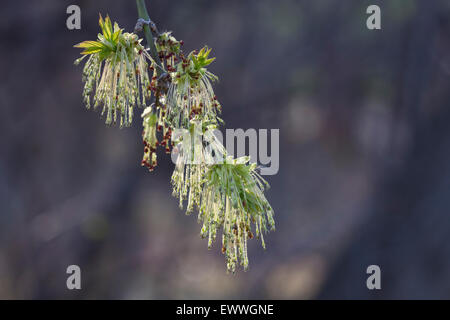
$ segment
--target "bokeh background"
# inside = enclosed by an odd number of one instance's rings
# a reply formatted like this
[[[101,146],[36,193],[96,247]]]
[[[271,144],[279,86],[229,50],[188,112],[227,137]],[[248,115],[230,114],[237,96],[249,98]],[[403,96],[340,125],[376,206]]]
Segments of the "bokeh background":
[[[265,252],[257,241],[250,241],[250,271],[227,276],[219,244],[208,252],[206,241],[200,239],[196,216],[185,216],[171,195],[170,177],[173,167],[169,157],[161,152],[157,169],[152,174],[140,167],[142,152],[140,118],[128,130],[105,126],[99,114],[85,109],[82,102],[81,67],[72,65],[80,51],[71,46],[84,40],[96,39],[99,13],[108,14],[126,30],[132,30],[137,18],[135,1],[3,1],[0,13],[0,147],[0,299],[25,299],[309,299],[450,298],[450,2],[446,0],[345,0],[169,1],[147,0],[148,11],[160,30],[172,30],[178,39],[184,39],[186,52],[209,44],[217,58],[210,69],[221,78],[215,90],[224,107],[223,116],[227,128],[280,128],[280,169],[277,175],[266,177],[272,187],[266,194],[276,213],[277,230],[266,237],[268,246]],[[382,7],[382,31],[371,31],[366,28],[366,9],[372,3]],[[82,291],[66,289],[66,268],[75,263],[82,269]],[[82,7],[82,30],[66,29],[66,7],[71,4]],[[366,268],[373,263],[382,267],[382,290],[368,291]]]

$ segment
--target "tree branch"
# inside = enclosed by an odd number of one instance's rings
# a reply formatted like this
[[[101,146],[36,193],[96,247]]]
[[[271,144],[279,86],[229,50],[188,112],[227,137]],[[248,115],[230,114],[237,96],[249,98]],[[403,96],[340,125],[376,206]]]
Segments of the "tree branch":
[[[152,32],[150,28],[149,24],[144,24],[143,27],[144,34],[147,42],[147,44],[150,50],[150,54],[159,67],[157,70],[158,76],[161,75],[163,69],[155,44],[154,44]],[[151,21],[145,4],[145,0],[136,0],[138,14],[139,18],[143,19],[146,21]]]

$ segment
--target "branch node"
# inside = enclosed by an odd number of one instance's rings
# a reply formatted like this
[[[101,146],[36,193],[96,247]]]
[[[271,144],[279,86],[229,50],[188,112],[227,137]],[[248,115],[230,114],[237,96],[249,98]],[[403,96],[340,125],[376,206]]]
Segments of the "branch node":
[[[155,23],[150,19],[146,20],[142,18],[139,18],[136,23],[134,30],[135,33],[143,31],[144,25],[148,25],[151,31],[153,36],[155,37],[159,36],[159,33]]]

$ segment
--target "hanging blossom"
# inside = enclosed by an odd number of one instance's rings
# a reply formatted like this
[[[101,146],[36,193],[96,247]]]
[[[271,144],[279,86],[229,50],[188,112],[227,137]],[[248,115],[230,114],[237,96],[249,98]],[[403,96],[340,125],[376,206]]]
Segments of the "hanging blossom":
[[[143,130],[142,135],[144,147],[144,153],[141,165],[146,167],[152,172],[157,164],[157,159],[156,150],[158,146],[165,148],[165,153],[170,153],[171,149],[170,148],[173,144],[171,141],[172,129],[168,124],[166,120],[166,99],[165,92],[167,91],[166,84],[170,80],[170,76],[166,73],[161,74],[159,77],[154,67],[150,66],[150,70],[153,74],[149,88],[154,94],[155,100],[153,104],[146,108],[142,114],[143,122]],[[161,132],[162,138],[160,142],[157,137],[157,132]]]
[[[214,134],[215,124],[193,120],[191,122],[190,129],[177,129],[175,134],[172,137],[175,147],[173,151],[176,155],[175,168],[171,178],[173,189],[173,195],[179,199],[179,205],[182,210],[183,206],[183,201],[187,199],[187,205],[186,214],[191,214],[195,206],[200,207],[201,194],[203,186],[205,182],[205,175],[210,165],[221,162],[223,156],[226,152],[224,147]]]
[[[183,53],[179,54],[181,61],[176,64],[176,71],[172,73],[172,81],[167,95],[168,119],[172,126],[178,128],[189,128],[190,119],[200,119],[206,121],[221,122],[221,118],[218,118],[218,114],[221,110],[221,106],[214,93],[211,82],[219,79],[215,75],[208,71],[205,67],[213,62],[216,58],[208,58],[211,50],[205,47],[198,51],[193,51],[186,58]]]
[[[171,76],[171,84],[168,89],[168,121],[174,128],[188,128],[192,119],[199,120],[216,121],[216,110],[220,110],[220,105],[212,89],[211,82],[219,79],[214,75],[205,68],[216,59],[209,57],[211,50],[206,47],[202,48],[199,53],[197,50],[191,52],[186,58],[181,49],[184,41],[178,41],[172,34],[172,32],[165,32],[158,35],[155,44],[160,58],[167,71]]]
[[[273,217],[273,210],[263,193],[268,184],[256,171],[256,164],[249,164],[249,157],[242,157],[235,159],[228,156],[223,163],[212,165],[207,171],[204,185],[201,196],[201,201],[199,213],[199,221],[203,222],[201,236],[208,239],[208,248],[211,248],[217,234],[217,230],[222,227],[222,251],[225,255],[227,264],[227,270],[234,273],[239,262],[246,271],[248,267],[247,240],[253,238],[251,223],[255,226],[256,237],[260,238],[265,250],[264,234],[270,230],[275,230],[275,223]]]
[[[247,270],[249,263],[247,251],[247,240],[253,238],[252,223],[257,237],[261,238],[263,248],[265,248],[263,233],[276,229],[273,217],[273,210],[263,193],[268,184],[258,173],[256,169],[256,164],[249,164],[249,157],[242,157],[235,159],[226,155],[226,151],[223,145],[214,134],[215,125],[202,123],[193,119],[189,130],[178,130],[172,137],[176,142],[175,150],[177,154],[175,169],[172,177],[173,195],[179,199],[180,208],[183,208],[183,202],[187,201],[186,214],[191,214],[194,208],[198,209],[198,221],[202,223],[201,236],[208,239],[208,248],[212,248],[213,243],[216,239],[217,231],[222,229],[222,252],[226,256],[227,270],[234,273],[239,262]]]
[[[159,145],[165,148],[165,153],[170,153],[172,129],[166,125],[165,118],[165,112],[164,105],[154,103],[150,106],[146,108],[142,114],[143,122],[143,129],[142,136],[144,147],[144,153],[141,165],[147,167],[149,171],[153,171],[157,164],[157,159],[156,150]],[[158,141],[157,134],[158,131],[162,132],[162,138],[161,142]],[[161,97],[157,102],[163,100]]]
[[[83,48],[82,57],[76,60],[74,64],[79,64],[84,58],[88,57],[83,70],[83,80],[85,84],[83,92],[84,100],[87,108],[91,108],[91,94],[95,91],[93,99],[94,109],[103,104],[102,115],[106,114],[106,124],[116,123],[119,117],[120,127],[131,125],[133,118],[133,107],[138,106],[144,106],[151,95],[149,76],[147,70],[149,62],[153,65],[154,63],[150,55],[141,44],[141,40],[135,33],[126,33],[114,22],[114,28],[108,15],[104,20],[100,14],[99,23],[102,33],[98,35],[98,41],[85,41],[76,45],[77,48]]]

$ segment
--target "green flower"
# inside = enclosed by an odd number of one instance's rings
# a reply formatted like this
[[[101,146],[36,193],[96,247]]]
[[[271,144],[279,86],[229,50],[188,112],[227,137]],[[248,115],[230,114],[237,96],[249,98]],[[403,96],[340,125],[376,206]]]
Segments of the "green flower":
[[[234,273],[238,262],[247,270],[248,266],[247,240],[254,238],[250,224],[254,224],[256,236],[261,238],[263,249],[265,245],[263,234],[276,228],[273,217],[273,210],[262,192],[269,185],[255,170],[256,164],[248,164],[249,158],[245,157],[234,159],[228,156],[223,164],[212,165],[207,171],[203,188],[199,213],[199,221],[203,222],[201,233],[202,237],[208,238],[208,247],[211,248],[217,234],[217,230],[222,226],[222,252],[226,255],[227,270]]]
[[[195,205],[199,208],[202,189],[205,181],[204,179],[209,165],[217,162],[217,159],[226,152],[224,147],[213,133],[214,125],[193,120],[189,130],[180,130],[181,134],[176,135],[172,138],[175,145],[174,151],[176,152],[177,157],[174,171],[171,178],[173,189],[173,195],[179,199],[180,208],[183,208],[183,201],[187,199],[187,207],[186,214],[190,214],[193,210]]]
[[[98,41],[85,41],[76,45],[77,48],[83,48],[82,57],[76,60],[75,65],[88,57],[83,70],[83,80],[85,84],[83,94],[86,107],[91,108],[91,95],[95,88],[94,101],[94,109],[103,104],[102,116],[106,111],[106,124],[116,123],[120,117],[120,126],[130,126],[133,118],[133,107],[138,106],[144,106],[151,93],[148,89],[151,82],[148,75],[148,61],[153,64],[151,57],[142,45],[137,35],[132,33],[124,33],[116,22],[113,26],[108,15],[104,21],[100,15],[99,22],[102,33],[98,35]]]
[[[249,164],[249,157],[242,157],[237,159],[227,156],[225,148],[213,133],[214,124],[191,120],[190,130],[179,130],[184,134],[175,134],[171,139],[175,139],[177,156],[176,164],[172,177],[173,195],[179,199],[180,208],[183,208],[183,201],[187,201],[186,214],[191,214],[195,206],[199,209],[198,220],[202,223],[201,236],[208,239],[208,248],[211,248],[216,238],[218,229],[222,229],[222,251],[226,256],[227,270],[234,273],[239,261],[246,271],[248,267],[247,240],[253,238],[252,223],[257,237],[261,238],[262,245],[265,249],[265,244],[263,234],[276,228],[273,216],[273,210],[263,193],[268,184],[256,171],[256,164]]]
[[[189,124],[190,120],[195,119],[204,121],[221,122],[217,115],[221,108],[212,88],[211,82],[219,79],[205,68],[216,59],[209,57],[211,50],[204,46],[198,53],[194,51],[189,54],[187,58],[180,54],[181,60],[176,66],[176,72],[172,72],[172,81],[167,96],[168,120],[173,127],[180,128],[189,128]]]
[[[143,129],[142,136],[144,147],[144,153],[141,165],[146,167],[152,172],[157,164],[156,148],[160,145],[166,148],[165,149],[166,153],[170,153],[170,150],[172,129],[166,126],[165,119],[165,112],[163,106],[158,103],[158,107],[154,104],[153,104],[145,109],[142,114],[143,122]],[[158,141],[157,135],[157,131],[162,131],[163,136],[161,142]]]

